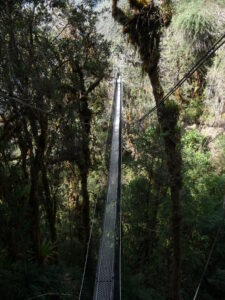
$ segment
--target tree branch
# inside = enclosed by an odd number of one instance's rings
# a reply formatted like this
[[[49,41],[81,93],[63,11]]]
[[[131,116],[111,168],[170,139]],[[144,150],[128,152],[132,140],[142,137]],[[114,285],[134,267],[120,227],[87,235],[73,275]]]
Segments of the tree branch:
[[[171,0],[163,0],[162,3],[162,15],[163,21],[165,26],[168,27],[172,19],[172,5]]]
[[[29,298],[26,300],[31,300],[39,298],[46,296],[69,296],[67,297],[73,296],[71,294],[67,294],[53,293],[46,293],[44,294],[43,294]]]
[[[117,7],[117,4],[118,0],[113,0],[112,3],[112,15],[115,20],[119,23],[124,26],[129,22],[129,18],[126,15],[121,9]]]
[[[60,153],[58,156],[53,156],[55,157],[50,158],[49,164],[55,164],[64,162],[68,161],[69,162],[76,162],[78,159],[79,158],[77,154],[74,152],[69,153],[65,151],[65,152]]]
[[[129,0],[130,7],[136,9],[140,10],[144,7],[144,3],[140,2],[142,1],[133,0]]]
[[[84,94],[79,100],[82,100],[88,96],[100,83],[104,76],[103,74],[101,77],[97,79],[94,83],[91,84]]]

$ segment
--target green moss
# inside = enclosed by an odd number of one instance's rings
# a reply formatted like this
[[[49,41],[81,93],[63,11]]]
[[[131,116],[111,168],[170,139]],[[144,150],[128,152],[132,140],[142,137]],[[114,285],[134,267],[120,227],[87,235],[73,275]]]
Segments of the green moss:
[[[182,114],[182,118],[185,124],[189,125],[196,124],[200,123],[200,119],[203,113],[203,102],[201,98],[195,98],[190,101],[186,109],[184,109]]]

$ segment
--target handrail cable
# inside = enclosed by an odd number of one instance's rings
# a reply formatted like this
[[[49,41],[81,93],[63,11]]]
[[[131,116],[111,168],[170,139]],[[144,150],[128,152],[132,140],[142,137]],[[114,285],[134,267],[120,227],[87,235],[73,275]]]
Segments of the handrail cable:
[[[223,211],[223,217],[222,221],[217,230],[216,235],[215,237],[212,245],[203,271],[198,285],[194,296],[193,300],[196,300],[202,283],[208,268],[212,255],[215,249],[216,244],[218,240],[219,235],[223,225],[224,225],[225,217],[225,198],[224,196]]]
[[[122,80],[119,72],[117,72],[114,94],[114,112],[111,144],[110,159],[108,182],[107,193],[102,231],[102,235],[100,243],[97,268],[96,272],[94,293],[93,300],[99,300],[108,299],[106,300],[120,299],[120,272],[121,268],[120,263],[120,249],[121,245],[120,234],[120,182],[121,156],[120,152],[121,148],[121,108],[122,110],[121,96]]]
[[[119,208],[120,206],[119,213],[119,299],[121,300],[122,298],[122,281],[121,283],[122,275],[121,269],[122,267],[122,193],[122,169],[122,129],[123,125],[122,110],[122,105],[121,103],[120,114],[121,121],[120,130],[120,142],[121,140],[120,147],[120,157],[119,166],[120,170],[119,175],[120,173],[119,184]],[[123,83],[121,80],[121,87],[120,91],[121,95],[120,94],[121,100],[123,97]]]
[[[96,198],[94,206],[94,209],[91,224],[90,232],[88,241],[87,246],[84,265],[82,276],[82,279],[79,294],[79,298],[77,299],[81,300],[81,298],[83,290],[84,283],[87,267],[87,265],[89,253],[91,241],[93,230],[94,222],[96,213],[97,199],[98,198]],[[110,114],[112,114],[113,110],[113,101],[112,104],[110,108]],[[108,123],[108,127],[110,130],[110,125],[111,117]],[[106,150],[107,152],[107,149]]]
[[[140,123],[153,112],[157,109],[159,105],[163,103],[167,100],[168,100],[171,95],[188,79],[192,76],[194,72],[200,68],[208,59],[210,57],[222,46],[225,44],[225,40],[223,41],[224,37],[225,39],[225,34],[223,34],[220,38],[207,52],[188,72],[184,75],[182,79],[177,82],[173,88],[161,99],[157,105],[156,105],[145,114],[138,120],[132,123]]]
[[[190,70],[186,73],[182,79],[178,81],[172,89],[161,99],[157,105],[156,105],[138,120],[132,123],[140,123],[153,112],[156,110],[159,105],[167,100],[186,80],[190,78],[193,73],[203,65],[207,59],[213,55],[224,43],[225,45],[225,40],[223,41],[224,37],[225,39],[225,33],[208,51]],[[8,95],[2,90],[0,88],[0,93],[4,96],[17,102],[32,109],[48,114],[52,114],[52,112],[34,106],[30,104],[25,102],[20,98],[16,96],[12,96]]]

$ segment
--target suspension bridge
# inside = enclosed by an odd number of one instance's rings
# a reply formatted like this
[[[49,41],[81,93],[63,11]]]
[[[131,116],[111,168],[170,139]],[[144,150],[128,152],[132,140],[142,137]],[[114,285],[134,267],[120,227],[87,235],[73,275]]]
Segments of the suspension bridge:
[[[106,299],[110,300],[117,299],[121,299],[121,278],[120,274],[121,267],[120,263],[121,241],[121,213],[120,209],[121,207],[120,203],[121,185],[121,135],[122,97],[122,86],[121,77],[118,71],[116,77],[113,107],[113,118],[112,139],[110,155],[108,186],[107,197],[105,208],[103,228],[102,238],[100,244],[99,256],[95,282],[94,293],[93,300]]]
[[[115,82],[113,103],[112,110],[112,123],[111,144],[109,168],[108,185],[103,224],[102,235],[100,243],[93,293],[93,300],[121,300],[121,171],[122,119],[122,80],[119,70],[115,77]],[[207,52],[169,91],[161,100],[158,105],[168,100],[171,95],[188,79],[220,48],[225,44],[225,33]],[[9,95],[4,91],[0,89],[0,95],[10,100],[12,100],[33,110],[39,111],[48,114],[54,114],[54,112],[41,109],[27,103],[23,100],[14,95],[14,96]],[[91,239],[92,234],[96,208],[96,203],[91,226],[90,235],[87,247],[84,269],[79,296],[79,300],[84,299],[83,294],[83,290]],[[193,300],[197,299],[198,294],[203,278],[205,274],[215,247],[221,227],[220,225],[217,232],[198,286],[195,294]],[[154,111],[158,108],[154,106],[142,117],[134,123],[140,123]]]
[[[115,82],[113,103],[112,110],[112,126],[111,141],[109,169],[107,195],[106,199],[102,232],[98,256],[98,259],[94,284],[93,296],[93,300],[121,300],[121,166],[122,122],[122,80],[119,70],[115,77]],[[221,46],[225,44],[225,33],[208,51],[169,91],[161,100],[158,105],[168,100],[170,96],[208,60]],[[202,280],[204,276],[210,260],[219,234],[217,233],[208,257],[207,262],[195,294],[193,300],[197,299],[198,294]],[[84,281],[90,244],[91,235],[88,243],[85,263],[79,298],[79,300],[86,299],[82,297],[82,292]],[[141,122],[154,111],[158,108],[154,106],[139,120],[136,122]],[[93,218],[91,228],[91,233],[92,233],[94,221],[94,216]],[[96,204],[95,204],[94,215],[95,215]],[[218,232],[222,229],[219,227]]]

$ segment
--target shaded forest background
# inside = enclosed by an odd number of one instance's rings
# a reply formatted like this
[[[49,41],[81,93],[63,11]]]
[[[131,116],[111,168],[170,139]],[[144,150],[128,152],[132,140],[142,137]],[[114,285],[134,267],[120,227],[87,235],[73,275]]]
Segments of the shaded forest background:
[[[225,299],[225,239],[224,228],[225,164],[225,50],[224,46],[174,94],[166,106],[165,123],[160,123],[156,111],[139,123],[143,115],[155,105],[156,95],[153,74],[154,68],[146,64],[140,44],[141,36],[147,43],[151,59],[157,60],[157,74],[162,90],[165,94],[224,32],[225,4],[223,0],[132,1],[116,3],[128,17],[136,18],[135,25],[130,33],[112,17],[112,0],[103,2],[46,0],[37,1],[5,0],[0,2],[0,298],[4,300],[16,300],[33,299],[40,294],[49,294],[39,299],[78,299],[91,220],[95,203],[96,207],[90,255],[84,288],[84,299],[91,299],[91,290],[94,280],[107,184],[109,140],[108,134],[113,93],[113,77],[119,66],[123,80],[123,154],[122,177],[122,298],[132,300],[192,299],[198,284],[218,228],[221,228],[214,252],[200,290],[198,300]],[[171,293],[174,269],[174,253],[173,208],[171,200],[171,176],[165,144],[171,138],[177,147],[170,154],[173,159],[179,151],[182,158],[180,177],[182,181],[179,204],[182,212],[180,225],[181,263],[179,270],[181,282],[178,299]],[[152,9],[163,16],[158,24],[157,14],[152,13]],[[153,23],[158,25],[157,30],[152,27]],[[150,12],[143,17],[144,10]]]

